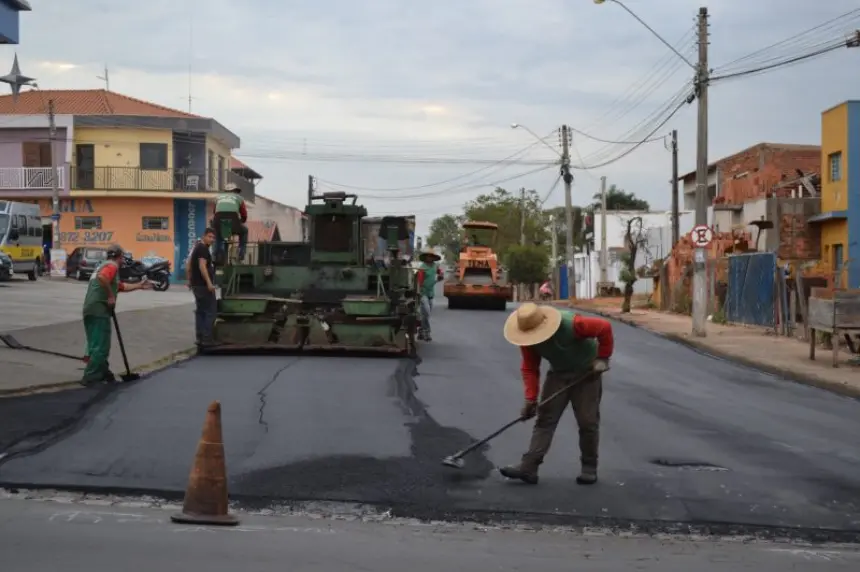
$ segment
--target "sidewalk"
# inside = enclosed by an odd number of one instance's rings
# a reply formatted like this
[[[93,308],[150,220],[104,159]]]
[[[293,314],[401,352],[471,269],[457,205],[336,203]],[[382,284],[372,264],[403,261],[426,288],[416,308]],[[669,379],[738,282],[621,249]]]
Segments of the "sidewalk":
[[[194,330],[193,303],[119,312],[118,318],[131,369],[141,373],[161,367],[192,354],[194,349]],[[22,350],[13,350],[0,343],[0,397],[70,387],[80,387],[77,383],[83,372],[83,362]],[[22,344],[38,348],[83,356],[85,341],[83,326],[80,320],[17,330],[11,333]],[[125,370],[116,334],[114,334],[110,361],[112,371],[117,375]]]
[[[793,338],[779,336],[763,328],[707,323],[707,337],[699,338],[692,335],[692,324],[689,316],[638,308],[627,314],[620,314],[620,299],[577,301],[575,308],[600,315],[642,328],[714,356],[730,360],[798,382],[823,388],[845,395],[860,397],[860,367],[848,363],[853,356],[845,349],[841,350],[839,367],[832,368],[830,350],[817,349],[815,361],[809,360],[809,344]]]

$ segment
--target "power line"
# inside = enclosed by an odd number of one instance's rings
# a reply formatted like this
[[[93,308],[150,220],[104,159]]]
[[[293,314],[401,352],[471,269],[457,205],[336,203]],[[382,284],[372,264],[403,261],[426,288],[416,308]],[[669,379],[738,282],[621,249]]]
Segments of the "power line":
[[[692,99],[689,98],[685,98],[653,129],[651,133],[637,145],[632,147],[620,155],[614,158],[601,163],[585,167],[578,167],[571,165],[572,168],[583,170],[584,169],[592,169],[604,167],[616,162],[622,159],[636,150],[642,145],[646,143],[647,139],[651,137],[669,121],[673,117],[678,113],[678,111]]]
[[[828,36],[832,38],[832,32],[826,32],[839,26],[844,26],[850,22],[860,19],[860,8],[857,8],[835,17],[818,25],[769,45],[715,68],[715,71],[724,71],[732,67],[739,63],[754,59],[758,55],[763,54],[775,48],[785,48],[793,44],[798,45],[808,41],[810,38],[803,38],[817,31],[825,31]]]
[[[504,178],[489,182],[464,186],[454,186],[449,188],[431,192],[392,196],[388,195],[380,195],[364,194],[362,198],[369,198],[391,200],[412,200],[412,199],[433,197],[452,194],[457,194],[487,187],[495,187],[503,183],[518,179],[536,173],[547,170],[554,165],[546,165],[537,168]]]
[[[838,42],[812,52],[786,59],[782,61],[767,65],[737,72],[713,76],[711,78],[711,82],[740,77],[757,74],[811,59],[842,48],[852,47],[852,42],[849,40]]]
[[[406,187],[388,188],[380,188],[356,186],[328,181],[321,179],[316,180],[332,186],[355,190],[385,192],[394,192],[408,190],[417,190],[435,187],[451,183],[474,175],[502,164],[518,156],[526,153],[542,143],[540,141],[535,141],[521,150],[502,159],[494,163],[466,173],[444,180],[426,184]],[[544,138],[545,139],[549,138],[552,134]]]

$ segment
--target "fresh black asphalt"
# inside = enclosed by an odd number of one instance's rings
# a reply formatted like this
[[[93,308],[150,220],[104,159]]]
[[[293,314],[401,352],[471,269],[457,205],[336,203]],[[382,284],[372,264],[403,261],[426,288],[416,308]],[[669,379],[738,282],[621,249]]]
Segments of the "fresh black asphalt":
[[[492,468],[517,461],[527,444],[530,426],[517,426],[468,459],[462,471],[442,467],[439,460],[516,417],[522,398],[518,351],[502,339],[503,312],[448,311],[442,298],[433,314],[434,342],[424,347],[418,368],[403,360],[382,358],[213,356],[196,358],[110,394],[61,439],[29,455],[23,447],[0,463],[0,482],[10,485],[149,491],[182,494],[208,403],[221,401],[231,494],[247,502],[323,499],[377,503],[406,515],[460,518],[484,513],[522,518],[600,523],[708,524],[712,529],[801,528],[820,537],[860,534],[860,402],[793,383],[709,357],[640,330],[616,323],[616,354],[604,382],[600,483],[592,488],[574,485],[578,456],[575,422],[569,412],[563,420],[537,487],[504,481]],[[0,416],[13,405],[12,400],[0,400]]]

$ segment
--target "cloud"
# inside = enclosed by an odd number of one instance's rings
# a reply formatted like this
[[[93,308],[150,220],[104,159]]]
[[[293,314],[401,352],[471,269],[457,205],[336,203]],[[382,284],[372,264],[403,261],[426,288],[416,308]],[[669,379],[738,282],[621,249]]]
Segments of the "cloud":
[[[642,127],[692,78],[692,71],[622,9],[609,3],[597,7],[590,0],[443,0],[421,5],[394,0],[346,1],[248,0],[240,5],[228,0],[151,0],[145,4],[90,0],[45,3],[22,15],[21,45],[17,47],[23,72],[36,76],[42,88],[100,88],[104,65],[109,67],[112,90],[173,107],[187,108],[190,81],[193,112],[213,116],[243,138],[242,158],[265,175],[260,192],[299,206],[304,200],[307,175],[360,187],[385,188],[424,186],[483,168],[474,175],[419,191],[365,192],[369,209],[383,212],[418,211],[424,229],[433,215],[455,208],[479,192],[470,185],[498,181],[535,168],[527,164],[486,166],[462,161],[501,159],[534,142],[529,134],[508,127],[518,121],[544,136],[565,122],[600,138],[614,140],[647,135]],[[783,71],[713,85],[710,98],[709,152],[712,160],[761,141],[816,143],[820,137],[820,111],[859,93],[860,77],[853,73],[860,50],[844,50]],[[803,0],[724,0],[712,9],[710,55],[716,67],[856,7],[856,0],[813,3]],[[649,200],[656,207],[669,207],[671,156],[659,140],[594,173],[576,171],[574,203],[588,203],[600,176]],[[691,59],[695,57],[693,26],[700,2],[691,0],[626,0],[626,4]],[[695,108],[684,107],[657,135],[679,129],[681,172],[692,170],[695,156]],[[574,164],[581,155],[589,164],[617,156],[625,147],[605,145],[578,135],[574,137]],[[517,189],[521,184],[546,194],[557,178],[556,166],[543,172],[501,183]],[[558,157],[539,144],[524,159],[549,163]],[[547,204],[563,204],[563,195],[556,189]],[[801,37],[792,44],[795,50],[814,43]],[[81,32],[69,41],[69,27]]]

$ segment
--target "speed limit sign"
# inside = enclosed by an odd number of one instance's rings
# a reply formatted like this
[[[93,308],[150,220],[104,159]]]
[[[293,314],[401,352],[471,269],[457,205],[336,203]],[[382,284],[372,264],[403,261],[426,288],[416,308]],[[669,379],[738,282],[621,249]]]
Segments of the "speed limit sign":
[[[705,248],[713,241],[713,231],[708,225],[697,225],[691,230],[690,236],[693,243],[697,248]]]

